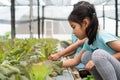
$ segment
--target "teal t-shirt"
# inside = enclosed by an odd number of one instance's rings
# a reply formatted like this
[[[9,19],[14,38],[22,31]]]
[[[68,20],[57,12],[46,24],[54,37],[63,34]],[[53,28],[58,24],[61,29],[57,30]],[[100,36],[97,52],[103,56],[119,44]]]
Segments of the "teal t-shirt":
[[[117,51],[115,51],[108,46],[107,43],[111,41],[120,40],[119,38],[112,34],[108,33],[103,30],[101,31],[96,35],[96,40],[92,43],[94,44],[89,45],[88,42],[88,40],[86,41],[83,47],[83,50],[90,51],[92,52],[97,49],[102,49],[106,51],[111,54],[113,54]]]
[[[84,67],[86,66],[82,63],[81,63],[76,66],[74,67],[79,70],[80,69],[86,68]],[[77,56],[77,55],[83,47],[83,45],[82,45],[78,47],[75,52],[75,56]],[[78,41],[78,39],[73,33],[72,35],[72,40],[74,44],[76,41]]]
[[[72,36],[72,40],[74,44],[76,41],[77,43],[78,39],[73,33]],[[80,51],[83,47],[83,45],[82,45],[78,47],[75,52],[75,55],[80,52]]]

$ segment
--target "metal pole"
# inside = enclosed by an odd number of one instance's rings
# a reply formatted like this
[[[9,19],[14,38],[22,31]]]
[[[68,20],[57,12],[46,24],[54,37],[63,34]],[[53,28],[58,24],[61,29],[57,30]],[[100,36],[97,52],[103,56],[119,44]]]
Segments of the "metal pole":
[[[103,29],[105,29],[105,16],[104,5],[103,6]]]
[[[115,14],[116,26],[116,36],[118,36],[118,0],[115,0]]]
[[[32,26],[33,18],[33,0],[30,0],[30,13],[29,20],[30,18],[29,28],[30,34],[30,38],[33,38]]]
[[[15,28],[15,0],[11,0],[11,38],[14,39],[15,37],[15,33],[16,35],[15,31],[16,33]]]
[[[40,9],[39,11],[40,7],[39,9],[40,3],[39,2],[41,1],[37,0],[38,2],[38,38],[40,38],[40,17],[39,13],[40,15]]]
[[[42,39],[44,36],[43,37],[44,34],[44,7],[46,6],[42,6]]]

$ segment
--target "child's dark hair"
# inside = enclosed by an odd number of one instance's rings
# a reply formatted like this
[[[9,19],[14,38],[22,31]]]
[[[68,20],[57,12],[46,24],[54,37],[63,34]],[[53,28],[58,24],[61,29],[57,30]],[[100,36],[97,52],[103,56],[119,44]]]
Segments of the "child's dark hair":
[[[99,26],[98,20],[94,6],[94,5],[89,3],[89,2],[82,1],[77,3],[74,5],[74,8],[70,15],[69,14],[68,21],[72,21],[80,24],[80,26],[83,20],[84,19],[88,17],[90,18],[90,23],[88,27],[86,29],[86,34],[88,38],[89,39],[88,44],[92,44],[93,42],[96,38],[97,31],[98,29],[98,24]]]

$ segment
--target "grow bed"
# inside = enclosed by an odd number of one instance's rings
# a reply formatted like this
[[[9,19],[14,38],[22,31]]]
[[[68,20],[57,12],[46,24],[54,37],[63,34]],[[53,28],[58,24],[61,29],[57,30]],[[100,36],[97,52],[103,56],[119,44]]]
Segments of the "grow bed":
[[[62,75],[60,75],[56,77],[53,78],[56,80],[74,80],[74,78],[72,74],[69,70],[64,70]]]
[[[56,80],[81,80],[81,79],[77,70],[74,68],[68,67],[70,68],[65,68],[67,69],[63,70],[63,74],[61,75],[59,75],[53,78]],[[64,58],[60,59],[63,61],[67,59],[65,56]]]

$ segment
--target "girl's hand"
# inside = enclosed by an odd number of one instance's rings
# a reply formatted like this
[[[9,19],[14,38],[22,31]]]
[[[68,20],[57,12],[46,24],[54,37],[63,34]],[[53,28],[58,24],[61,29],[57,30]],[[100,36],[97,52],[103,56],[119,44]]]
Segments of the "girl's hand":
[[[47,58],[51,60],[56,60],[60,59],[60,56],[57,52],[56,54],[52,54]]]
[[[87,66],[85,66],[88,71],[92,70],[92,69],[95,65],[93,61],[91,60],[85,65]]]

